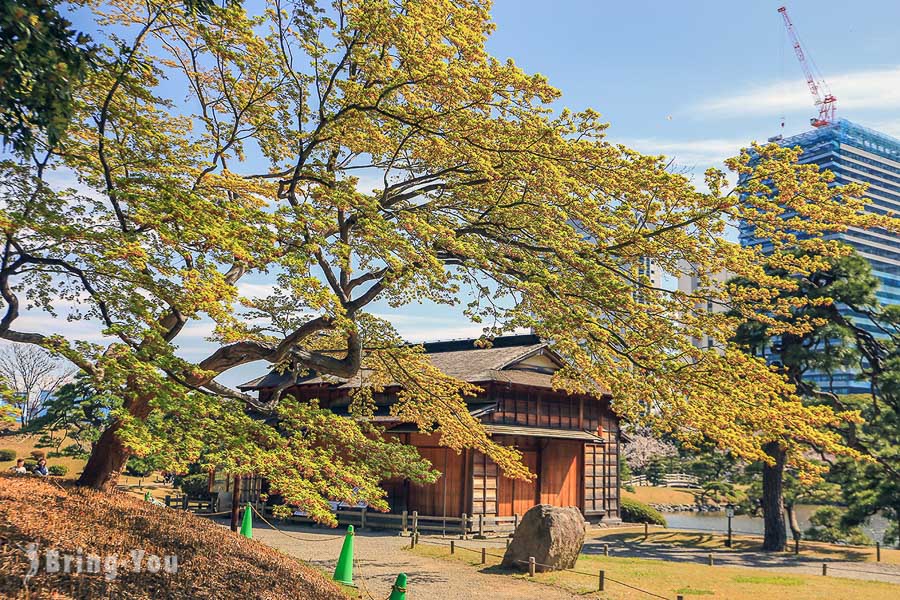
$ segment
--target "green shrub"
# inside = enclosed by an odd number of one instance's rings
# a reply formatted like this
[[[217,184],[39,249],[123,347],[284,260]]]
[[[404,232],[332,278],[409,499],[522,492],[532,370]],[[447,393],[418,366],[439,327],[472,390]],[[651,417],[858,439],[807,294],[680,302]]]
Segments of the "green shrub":
[[[178,485],[184,494],[190,497],[209,497],[208,489],[209,475],[206,473],[198,473],[181,477]]]
[[[43,450],[36,449],[31,451],[30,454],[35,461],[39,460],[42,458],[46,458],[46,452]]]
[[[806,539],[831,543],[843,543],[857,545],[868,545],[873,543],[872,539],[861,530],[860,526],[848,526],[841,521],[847,510],[831,506],[826,506],[816,510],[809,518],[810,526],[803,534]]]
[[[69,468],[64,465],[53,465],[48,467],[48,471],[50,475],[59,476],[65,476],[69,472]]]
[[[33,471],[37,464],[37,461],[33,459],[25,459],[24,464],[25,468],[29,471]]]
[[[639,523],[646,523],[667,526],[666,520],[660,512],[653,508],[645,504],[635,500],[626,498],[622,498],[621,503],[621,516],[624,522]]]
[[[12,461],[15,460],[17,455],[15,450],[7,449],[0,449],[0,462]]]
[[[146,477],[150,475],[155,471],[159,469],[159,461],[154,457],[140,457],[134,456],[128,459],[125,469],[126,475],[137,477]]]

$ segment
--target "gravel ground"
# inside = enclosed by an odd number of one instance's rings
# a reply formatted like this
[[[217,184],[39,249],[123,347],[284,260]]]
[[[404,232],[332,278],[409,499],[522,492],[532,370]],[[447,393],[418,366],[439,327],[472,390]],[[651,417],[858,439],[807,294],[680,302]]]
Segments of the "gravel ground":
[[[529,599],[552,600],[569,600],[579,597],[551,587],[506,576],[479,571],[465,564],[419,556],[404,550],[410,540],[395,533],[362,531],[356,534],[354,542],[356,562],[353,581],[359,586],[361,598],[369,600],[368,592],[376,600],[383,600],[388,596],[398,573],[403,572],[408,575],[409,598],[449,600],[485,599],[496,600],[518,600]],[[254,527],[253,538],[329,572],[333,572],[343,541],[340,530],[291,525],[279,526],[282,531],[289,533],[290,537],[263,525]],[[483,543],[491,553],[502,553],[504,542],[467,540],[464,546],[479,549]],[[431,540],[449,544],[449,540],[441,540],[440,536],[423,536],[419,538],[423,542]]]

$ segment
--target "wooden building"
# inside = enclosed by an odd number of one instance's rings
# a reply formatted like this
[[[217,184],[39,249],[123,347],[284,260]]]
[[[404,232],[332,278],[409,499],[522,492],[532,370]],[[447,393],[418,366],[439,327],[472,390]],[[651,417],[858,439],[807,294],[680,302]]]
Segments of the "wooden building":
[[[376,397],[379,419],[386,428],[386,434],[413,445],[443,474],[435,484],[416,485],[404,480],[382,482],[388,491],[391,512],[416,511],[421,515],[441,516],[478,515],[503,517],[521,514],[537,503],[578,507],[589,521],[619,520],[619,480],[618,469],[620,446],[619,418],[611,412],[609,395],[571,395],[553,390],[550,378],[562,365],[561,359],[535,335],[497,337],[490,348],[476,347],[474,339],[424,344],[434,365],[446,373],[481,387],[482,392],[468,402],[470,412],[481,421],[496,442],[519,448],[528,467],[538,478],[530,482],[505,478],[491,459],[471,449],[460,454],[439,445],[437,435],[420,435],[412,424],[398,422],[385,415],[398,390],[389,388]],[[365,374],[349,380],[326,381],[316,375],[300,379],[284,391],[302,399],[318,399],[322,406],[345,413],[349,404],[349,394]],[[239,387],[246,392],[257,391],[262,401],[290,375],[273,372]]]

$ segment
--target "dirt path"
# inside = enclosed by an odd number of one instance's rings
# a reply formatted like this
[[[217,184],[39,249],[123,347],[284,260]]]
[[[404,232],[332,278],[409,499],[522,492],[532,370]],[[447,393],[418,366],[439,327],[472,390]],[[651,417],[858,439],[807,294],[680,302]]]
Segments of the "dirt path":
[[[555,588],[502,575],[496,575],[480,571],[465,564],[419,556],[402,549],[409,544],[409,539],[388,532],[358,532],[354,540],[355,554],[357,565],[354,571],[354,580],[360,588],[361,599],[369,600],[366,589],[375,600],[382,600],[388,596],[397,574],[404,571],[409,577],[410,598],[432,598],[442,600],[462,600],[475,599],[508,600],[538,599],[543,600],[569,600],[579,597]],[[255,539],[330,572],[334,569],[342,544],[340,532],[335,530],[300,526],[284,526],[282,530],[296,537],[290,537],[264,526],[254,526],[253,535]],[[498,543],[486,542],[489,552],[498,552]],[[479,541],[467,540],[466,547],[479,548]]]

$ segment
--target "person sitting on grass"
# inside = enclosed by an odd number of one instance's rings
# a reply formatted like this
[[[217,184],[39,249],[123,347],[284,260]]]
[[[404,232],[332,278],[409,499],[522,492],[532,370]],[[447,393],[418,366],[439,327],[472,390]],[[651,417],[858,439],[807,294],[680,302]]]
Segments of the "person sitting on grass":
[[[45,458],[40,458],[37,463],[37,464],[33,469],[33,474],[40,476],[48,476],[49,472],[48,473],[47,462]]]
[[[17,474],[27,474],[27,472],[24,459],[18,458],[15,466],[9,468],[9,470]]]

